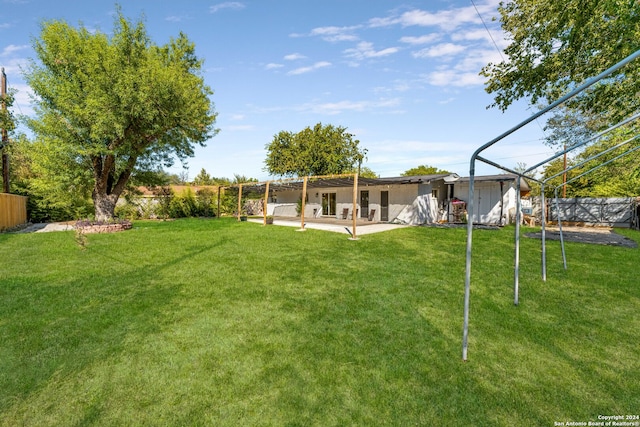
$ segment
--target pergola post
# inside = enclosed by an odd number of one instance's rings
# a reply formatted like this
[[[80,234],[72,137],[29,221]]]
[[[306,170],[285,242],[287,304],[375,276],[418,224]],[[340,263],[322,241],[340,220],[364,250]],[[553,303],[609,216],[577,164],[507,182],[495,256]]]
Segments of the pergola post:
[[[241,184],[239,184],[238,197],[238,210],[237,208],[238,221],[241,221],[241,210],[242,206],[241,205],[242,193],[242,189],[243,185]]]
[[[220,218],[220,214],[221,196],[222,186],[218,185],[217,190],[217,214],[216,218],[218,219]]]
[[[350,240],[357,240],[356,228],[357,218],[357,198],[358,178],[358,174],[356,173],[354,174],[353,195],[352,220],[352,235]]]
[[[304,231],[305,229],[305,216],[306,198],[307,188],[308,176],[305,176],[303,180],[302,198],[301,207],[301,227],[298,231]]]
[[[265,191],[263,207],[263,225],[267,225],[267,215],[268,205],[269,187],[270,181],[267,181],[265,185]]]

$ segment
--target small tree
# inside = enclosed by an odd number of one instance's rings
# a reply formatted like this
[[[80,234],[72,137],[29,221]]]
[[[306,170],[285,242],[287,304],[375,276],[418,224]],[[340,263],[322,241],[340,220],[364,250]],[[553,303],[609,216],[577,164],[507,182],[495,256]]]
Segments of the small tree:
[[[193,179],[193,184],[196,185],[211,185],[213,182],[211,177],[206,171],[203,167],[198,175]]]

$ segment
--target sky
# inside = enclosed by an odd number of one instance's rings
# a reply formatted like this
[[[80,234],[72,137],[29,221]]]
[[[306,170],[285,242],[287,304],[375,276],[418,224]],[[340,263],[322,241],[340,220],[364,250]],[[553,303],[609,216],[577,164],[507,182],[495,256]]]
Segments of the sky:
[[[263,0],[213,1],[123,0],[119,3],[125,16],[135,22],[142,20],[152,41],[161,46],[182,32],[196,45],[196,55],[204,61],[202,76],[212,90],[219,132],[202,147],[197,147],[193,158],[168,170],[194,177],[204,168],[210,176],[233,178],[235,174],[265,180],[272,178],[265,170],[266,147],[280,131],[298,132],[319,123],[345,127],[368,153],[364,165],[382,177],[398,176],[414,166],[429,165],[468,177],[471,155],[476,149],[536,113],[525,100],[516,102],[505,112],[489,107],[494,98],[484,90],[485,78],[478,73],[488,62],[498,63],[507,42],[499,24],[498,0],[440,0],[420,1],[362,0]],[[110,35],[113,30],[116,2],[101,0],[0,0],[0,65],[6,69],[8,86],[17,90],[14,114],[33,115],[29,90],[21,73],[29,59],[34,59],[33,40],[38,38],[42,22],[58,20]],[[482,156],[511,169],[520,164],[532,166],[554,154],[544,143],[544,123],[536,120],[484,152]],[[477,174],[502,173],[497,169],[480,162],[475,165]]]

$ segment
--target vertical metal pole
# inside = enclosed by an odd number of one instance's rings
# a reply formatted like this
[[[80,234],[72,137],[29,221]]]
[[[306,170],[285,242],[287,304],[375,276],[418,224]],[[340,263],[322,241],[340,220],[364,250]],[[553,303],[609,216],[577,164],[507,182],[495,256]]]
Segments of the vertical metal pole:
[[[474,206],[474,187],[475,165],[475,158],[471,159],[469,189],[469,199],[467,203],[467,230],[466,253],[465,287],[464,300],[463,340],[462,357],[463,361],[467,361],[468,345],[468,334],[469,316],[470,294],[471,268],[472,241]]]
[[[517,180],[516,189],[516,213],[515,236],[514,274],[514,305],[519,305],[519,273],[520,251],[520,235],[521,213],[520,187],[521,185],[521,176],[518,176]]]
[[[541,238],[542,256],[541,260],[542,268],[542,280],[546,282],[546,227],[545,229],[546,221],[546,203],[544,189],[545,191],[544,184],[541,187],[541,194],[542,198],[541,205]]]
[[[556,187],[554,191],[555,201],[556,206],[558,225],[559,229],[560,237],[561,248],[563,261],[564,269],[567,270],[567,266],[565,248],[563,235],[562,224],[560,216],[560,208],[558,198],[558,188]],[[563,185],[563,189],[566,189],[566,185]]]
[[[499,183],[500,189],[500,215],[499,224],[500,226],[504,225],[503,221],[504,211],[504,181],[500,181]]]

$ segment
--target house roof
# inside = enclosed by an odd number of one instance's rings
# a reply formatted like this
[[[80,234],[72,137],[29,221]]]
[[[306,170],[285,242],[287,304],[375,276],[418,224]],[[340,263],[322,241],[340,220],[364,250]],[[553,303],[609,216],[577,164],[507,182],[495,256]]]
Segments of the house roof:
[[[495,175],[488,175],[474,176],[474,182],[509,182],[516,181],[518,175],[512,174],[497,174]],[[531,190],[531,189],[526,179],[522,179],[520,184],[521,190],[527,191]],[[460,177],[456,182],[470,182],[470,177]]]
[[[379,178],[372,178],[358,177],[358,187],[376,186],[383,185],[426,184],[432,181],[448,177],[452,174],[436,174],[432,175],[408,176]],[[307,189],[320,188],[336,188],[353,187],[354,174],[347,174],[345,175],[340,175],[320,177],[308,177],[307,182]],[[275,191],[301,190],[304,183],[304,178],[290,178],[278,180],[269,181],[270,190]],[[251,183],[242,183],[243,190],[252,191],[264,191],[267,182]]]
[[[358,187],[362,187],[386,185],[427,184],[433,181],[442,180],[449,184],[454,184],[458,182],[469,182],[470,177],[460,177],[454,173],[449,174],[438,174],[394,177],[372,178],[358,177]],[[351,174],[330,176],[314,177],[307,177],[307,189],[320,188],[338,188],[353,187],[354,174]],[[302,190],[304,183],[304,177],[297,178],[287,178],[278,180],[268,181],[270,191],[298,191]],[[516,181],[517,175],[511,174],[501,174],[499,175],[494,175],[474,176],[475,182],[499,182]],[[264,192],[267,182],[257,182],[242,183],[243,191],[247,191]],[[521,190],[531,190],[526,180],[521,180]]]

